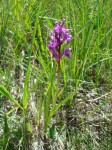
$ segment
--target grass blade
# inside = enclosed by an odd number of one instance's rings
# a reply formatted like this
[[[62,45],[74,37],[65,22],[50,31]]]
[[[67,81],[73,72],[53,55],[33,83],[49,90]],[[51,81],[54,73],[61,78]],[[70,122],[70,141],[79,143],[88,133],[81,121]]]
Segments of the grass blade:
[[[27,109],[28,103],[28,99],[29,95],[28,90],[28,86],[30,75],[30,64],[29,62],[28,66],[25,79],[24,88],[23,101],[23,108],[26,109]]]
[[[4,129],[3,142],[3,150],[6,150],[7,148],[8,138],[9,130],[7,120],[7,115],[5,113],[4,118]]]
[[[16,101],[18,100],[15,100],[12,96],[3,85],[0,84],[0,93],[9,99],[15,104],[21,108],[22,109],[23,109],[21,105]]]
[[[59,108],[63,105],[77,93],[75,92],[72,93],[58,104],[55,108],[53,107],[50,112],[50,116],[48,117],[52,117]]]

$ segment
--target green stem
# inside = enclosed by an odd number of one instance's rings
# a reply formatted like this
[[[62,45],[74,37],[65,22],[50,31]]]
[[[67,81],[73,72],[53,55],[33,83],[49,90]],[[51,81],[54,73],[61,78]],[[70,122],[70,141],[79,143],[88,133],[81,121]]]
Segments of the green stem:
[[[60,76],[60,60],[59,58],[58,65],[58,75],[57,82],[59,88]]]
[[[58,88],[59,88],[60,76],[60,53],[61,46],[59,46],[58,52],[59,56],[58,54],[59,60],[58,62],[57,60],[58,64],[58,79],[57,77],[58,81],[57,79]],[[60,41],[59,40],[59,42],[60,42]],[[59,45],[60,45],[60,44],[59,43]]]

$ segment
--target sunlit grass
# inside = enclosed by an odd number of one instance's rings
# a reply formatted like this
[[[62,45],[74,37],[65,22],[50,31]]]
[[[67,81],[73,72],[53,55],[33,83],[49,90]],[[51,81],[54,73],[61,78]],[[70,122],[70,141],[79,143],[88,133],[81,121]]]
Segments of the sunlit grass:
[[[63,149],[104,149],[105,147],[110,150],[112,145],[110,141],[112,129],[111,126],[111,100],[112,70],[112,1],[110,0],[100,0],[102,1],[92,0],[89,1],[85,0],[71,0],[67,1],[59,0],[54,1],[46,0],[39,1],[33,0],[27,1],[17,0],[2,0],[0,3],[0,95],[0,104],[1,108],[0,115],[0,149],[35,149],[35,147],[43,146],[44,148],[57,149],[57,147],[61,147]],[[61,64],[60,86],[57,85],[57,62],[52,58],[48,48],[50,30],[54,27],[56,21],[61,21],[62,19],[66,20],[65,24],[71,31],[73,38],[70,44],[72,48],[70,60],[62,57]],[[88,117],[92,117],[97,114],[101,113],[100,119],[95,122],[88,121]],[[103,107],[109,112],[102,111]],[[85,98],[88,98],[89,102],[86,102]],[[98,127],[94,126],[99,123]],[[86,97],[88,93],[90,97]],[[80,102],[82,103],[78,106],[77,106]],[[84,111],[82,116],[82,110]],[[100,98],[96,100],[99,96]],[[106,142],[104,142],[106,137]]]

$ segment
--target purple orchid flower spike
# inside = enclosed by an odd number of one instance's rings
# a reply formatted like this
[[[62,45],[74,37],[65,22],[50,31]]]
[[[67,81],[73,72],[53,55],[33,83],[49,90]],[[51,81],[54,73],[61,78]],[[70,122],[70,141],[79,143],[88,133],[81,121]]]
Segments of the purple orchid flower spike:
[[[51,31],[50,42],[48,45],[48,47],[51,53],[52,53],[52,57],[56,59],[56,61],[60,61],[60,60],[62,56],[66,56],[66,57],[70,58],[69,52],[71,51],[71,48],[69,48],[68,49],[67,44],[69,44],[72,39],[72,37],[69,32],[69,29],[66,29],[64,25],[65,20],[61,21],[63,22],[56,22],[54,29]],[[61,47],[64,43],[66,44],[65,48],[62,50],[61,51]]]
[[[60,60],[62,56],[66,56],[66,57],[70,58],[70,54],[69,54],[72,49],[67,47],[67,46],[70,42],[72,39],[72,37],[69,32],[70,30],[65,28],[65,24],[64,26],[65,20],[61,21],[63,22],[56,22],[54,29],[51,32],[49,45],[48,43],[48,47],[51,53],[52,53],[52,57],[57,61],[58,65],[58,81],[59,83],[60,75]],[[62,50],[62,46],[64,44],[65,46]]]

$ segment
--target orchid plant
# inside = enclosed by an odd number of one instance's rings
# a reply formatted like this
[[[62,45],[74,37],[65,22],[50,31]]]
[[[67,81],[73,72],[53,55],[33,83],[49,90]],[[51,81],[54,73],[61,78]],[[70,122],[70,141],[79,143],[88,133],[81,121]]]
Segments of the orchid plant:
[[[58,82],[60,78],[60,61],[62,56],[66,56],[66,57],[70,58],[70,54],[69,53],[72,49],[67,46],[70,42],[72,39],[72,37],[69,32],[70,30],[71,29],[66,29],[65,26],[65,20],[61,21],[63,22],[56,22],[55,26],[53,30],[51,30],[50,37],[50,41],[48,45],[48,47],[51,53],[52,53],[52,57],[57,61],[58,65]],[[63,49],[63,45],[65,45],[64,47]]]

